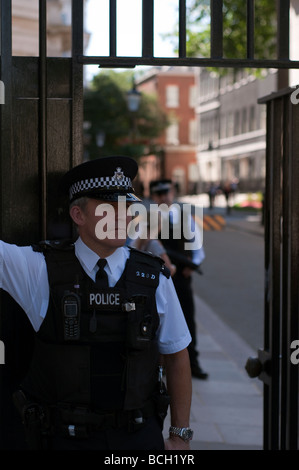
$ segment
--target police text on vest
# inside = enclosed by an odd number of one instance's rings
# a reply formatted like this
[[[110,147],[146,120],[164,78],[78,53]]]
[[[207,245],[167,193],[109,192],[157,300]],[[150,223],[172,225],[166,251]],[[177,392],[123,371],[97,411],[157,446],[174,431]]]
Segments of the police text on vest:
[[[120,304],[120,295],[121,294],[113,292],[115,293],[90,293],[89,296],[89,305],[93,307],[100,306],[119,306]]]

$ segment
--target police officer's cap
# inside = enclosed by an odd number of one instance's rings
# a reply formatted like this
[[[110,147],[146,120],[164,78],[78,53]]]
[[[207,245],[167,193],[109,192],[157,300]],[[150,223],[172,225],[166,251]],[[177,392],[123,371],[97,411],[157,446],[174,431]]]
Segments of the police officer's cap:
[[[63,177],[62,182],[64,188],[69,194],[70,203],[78,198],[86,196],[87,197],[108,201],[117,201],[119,196],[126,196],[126,200],[132,202],[141,200],[134,194],[134,189],[131,182],[135,178],[138,171],[138,165],[132,158],[123,156],[112,156],[95,159],[85,162],[73,168]]]
[[[168,192],[172,187],[172,181],[169,179],[158,179],[160,180],[151,181],[150,184],[150,193],[153,194],[163,194],[168,193]]]

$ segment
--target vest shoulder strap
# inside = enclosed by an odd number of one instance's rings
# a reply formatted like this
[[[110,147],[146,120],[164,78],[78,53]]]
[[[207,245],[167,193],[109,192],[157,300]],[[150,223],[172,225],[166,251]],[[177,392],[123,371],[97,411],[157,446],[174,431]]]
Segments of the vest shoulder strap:
[[[83,274],[83,271],[78,259],[75,255],[75,248],[73,243],[69,240],[45,240],[47,241],[42,241],[37,244],[32,246],[33,250],[43,253],[46,261],[49,280],[50,285],[64,284],[69,279],[73,282],[82,278]]]
[[[44,240],[32,245],[33,252],[34,251],[38,252],[42,252],[45,254],[49,252],[73,251],[74,249],[74,244],[72,240],[68,239],[65,239],[61,240]]]
[[[144,273],[146,278],[151,278],[153,273],[151,273],[150,269],[154,270],[156,274],[161,272],[165,277],[170,278],[170,270],[166,267],[163,259],[158,256],[152,254],[152,253],[146,252],[130,247],[130,253],[131,251],[129,261],[130,259],[131,270],[132,270],[138,273],[137,276],[139,275],[138,270],[143,267],[145,268],[145,271],[141,271],[140,274],[141,277],[144,278]]]

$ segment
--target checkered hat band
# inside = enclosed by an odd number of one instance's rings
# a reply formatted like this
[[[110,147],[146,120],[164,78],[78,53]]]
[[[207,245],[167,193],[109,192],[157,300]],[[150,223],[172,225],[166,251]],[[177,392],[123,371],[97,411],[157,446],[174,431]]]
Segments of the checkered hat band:
[[[95,178],[87,179],[74,183],[70,188],[70,200],[77,194],[95,189],[106,190],[120,189],[131,190],[132,192],[132,183],[130,177],[123,177],[120,181],[113,177],[99,177]]]

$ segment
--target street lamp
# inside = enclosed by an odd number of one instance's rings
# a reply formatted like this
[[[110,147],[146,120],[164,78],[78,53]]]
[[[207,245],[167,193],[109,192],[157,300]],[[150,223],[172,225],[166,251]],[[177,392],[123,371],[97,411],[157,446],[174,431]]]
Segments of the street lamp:
[[[96,135],[96,143],[97,147],[103,147],[105,142],[105,132],[103,130],[99,130]]]
[[[136,117],[135,113],[138,111],[140,103],[141,98],[141,94],[136,88],[134,78],[133,76],[133,81],[132,88],[131,90],[127,92],[127,104],[131,117],[131,143],[133,144],[135,143],[135,139],[137,132],[137,126]]]
[[[133,80],[133,86],[131,90],[127,92],[127,105],[130,112],[136,112],[139,108],[140,101],[141,97],[141,93],[137,90],[135,85],[134,78]]]

